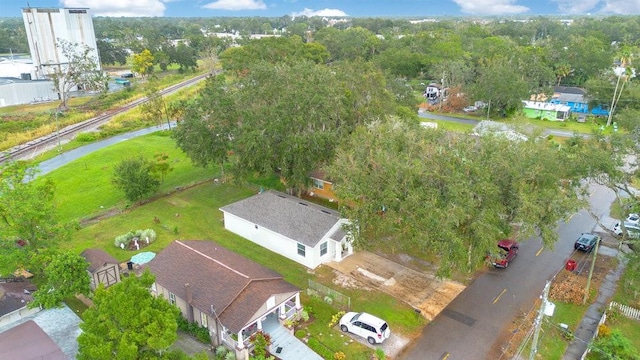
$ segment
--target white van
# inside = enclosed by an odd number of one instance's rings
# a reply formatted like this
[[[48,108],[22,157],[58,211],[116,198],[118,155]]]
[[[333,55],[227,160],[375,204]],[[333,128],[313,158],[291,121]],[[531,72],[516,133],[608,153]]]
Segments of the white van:
[[[629,221],[625,221],[624,224],[624,228],[626,229],[628,238],[631,239],[640,239],[640,225]],[[623,233],[622,229],[620,225],[620,222],[616,222],[612,230],[617,236],[621,236]]]

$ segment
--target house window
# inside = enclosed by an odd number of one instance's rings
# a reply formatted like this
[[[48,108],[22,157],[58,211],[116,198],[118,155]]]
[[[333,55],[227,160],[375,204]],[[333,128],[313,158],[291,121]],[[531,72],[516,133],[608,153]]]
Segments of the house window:
[[[328,248],[327,242],[325,242],[320,245],[320,255],[322,256],[326,254],[327,254],[327,246]]]
[[[170,292],[169,295],[169,300],[170,304],[175,305],[176,303],[176,299],[175,294]]]
[[[306,253],[306,249],[305,245],[298,243],[297,246],[297,253],[303,257],[305,257]]]
[[[324,189],[324,182],[322,180],[314,179],[313,180],[313,186],[318,189]]]
[[[200,312],[200,316],[201,324],[203,327],[208,327],[208,318],[206,313],[202,312]]]

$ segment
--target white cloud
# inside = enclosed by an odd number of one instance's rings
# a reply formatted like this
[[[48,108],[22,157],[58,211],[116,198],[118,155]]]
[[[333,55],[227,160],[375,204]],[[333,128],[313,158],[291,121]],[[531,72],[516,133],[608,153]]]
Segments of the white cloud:
[[[202,6],[203,8],[217,10],[228,10],[232,11],[251,10],[264,10],[268,8],[262,0],[218,0]]]
[[[290,15],[293,17],[304,16],[308,17],[319,16],[334,17],[338,17],[349,16],[344,11],[337,9],[331,9],[327,8],[319,10],[315,10],[307,8],[300,12],[295,12]]]
[[[560,13],[567,14],[583,14],[591,12],[594,12],[596,7],[601,0],[554,0],[558,5],[558,9]],[[629,0],[622,0],[627,1]]]
[[[605,13],[622,14],[640,14],[640,0],[604,0],[605,4],[601,11],[601,12]]]
[[[133,1],[129,0],[61,0],[60,2],[62,7],[72,7],[89,8],[92,15],[97,16],[122,17],[163,17],[166,8],[163,0],[137,0]]]
[[[517,0],[453,0],[456,4],[460,6],[462,12],[464,13],[476,15],[488,15],[511,14],[523,13],[529,11],[529,7],[514,4]]]

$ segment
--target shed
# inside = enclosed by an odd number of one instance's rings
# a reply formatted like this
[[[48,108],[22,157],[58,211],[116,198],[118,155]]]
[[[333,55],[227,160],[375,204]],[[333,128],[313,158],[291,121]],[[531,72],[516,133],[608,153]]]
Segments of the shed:
[[[118,261],[106,252],[100,249],[93,248],[91,249],[87,249],[80,254],[86,259],[89,264],[88,271],[90,278],[91,289],[94,290],[101,282],[106,287],[108,287],[119,282],[120,282],[120,270]]]

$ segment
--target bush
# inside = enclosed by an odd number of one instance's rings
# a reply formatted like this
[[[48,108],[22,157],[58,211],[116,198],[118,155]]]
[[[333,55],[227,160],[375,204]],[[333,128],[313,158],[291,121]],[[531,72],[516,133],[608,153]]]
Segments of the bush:
[[[178,329],[185,332],[190,334],[199,341],[204,344],[210,344],[211,340],[208,329],[205,327],[200,326],[197,322],[190,322],[180,315],[178,315],[177,320]]]
[[[338,324],[341,318],[345,313],[344,311],[340,311],[332,316],[332,318],[329,324],[330,329],[331,328]]]
[[[346,359],[346,355],[342,352],[341,351],[339,352],[334,353],[333,358],[335,360],[344,360]]]
[[[307,344],[311,349],[317,353],[324,359],[332,359],[334,355],[334,353],[327,347],[323,344],[318,341],[317,339],[312,337],[313,338],[310,338]]]
[[[98,138],[96,133],[90,132],[86,132],[88,133],[82,133],[78,134],[75,138],[75,140],[79,142],[88,143],[96,141],[97,139]]]
[[[142,230],[131,231],[126,234],[117,236],[115,239],[114,243],[116,247],[122,247],[123,244],[125,249],[128,247],[130,242],[135,238],[137,238],[142,242],[146,242],[147,237],[149,240],[149,244],[155,241],[157,237],[156,232],[152,229],[148,229]]]

